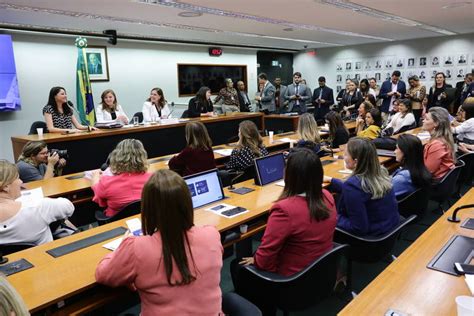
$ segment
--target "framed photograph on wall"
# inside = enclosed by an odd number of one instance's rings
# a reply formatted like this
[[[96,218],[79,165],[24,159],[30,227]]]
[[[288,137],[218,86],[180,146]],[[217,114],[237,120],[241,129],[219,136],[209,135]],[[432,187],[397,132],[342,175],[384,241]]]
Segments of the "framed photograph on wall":
[[[451,55],[447,56],[444,56],[444,61],[443,65],[446,66],[450,67],[451,66],[454,64],[455,57]]]
[[[409,59],[408,57],[407,63],[407,67],[411,68],[415,67],[415,62],[416,58],[414,57],[410,57]]]
[[[458,65],[467,65],[468,55],[467,53],[462,53],[457,56],[456,61]]]
[[[86,56],[90,81],[110,81],[108,62],[107,49],[105,46],[90,46],[85,48],[85,52]]]

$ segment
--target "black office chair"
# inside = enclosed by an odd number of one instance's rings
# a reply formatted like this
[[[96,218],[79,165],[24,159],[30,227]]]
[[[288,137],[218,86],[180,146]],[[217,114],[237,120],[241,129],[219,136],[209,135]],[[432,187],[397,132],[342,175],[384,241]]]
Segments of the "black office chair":
[[[34,121],[31,126],[29,131],[29,135],[37,135],[37,128],[43,128],[43,133],[47,133],[49,132],[47,128],[47,124],[45,122],[41,121]]]
[[[462,160],[458,160],[456,166],[452,169],[442,178],[440,182],[433,185],[431,190],[430,199],[438,203],[438,208],[443,214],[445,211],[442,206],[445,201],[449,202],[448,203],[448,207],[451,205],[450,200],[455,194],[458,190],[456,186],[459,176],[465,164]]]
[[[333,249],[329,251],[314,261],[307,267],[301,271],[293,275],[288,277],[269,272],[259,270],[254,266],[245,266],[242,272],[251,273],[258,283],[263,285],[275,294],[273,301],[278,309],[284,310],[284,315],[289,315],[289,311],[294,311],[303,310],[315,305],[333,293],[333,289],[336,281],[339,258],[346,255],[350,246],[335,243]],[[348,279],[348,284],[350,284],[351,275],[349,266],[347,275]]]
[[[465,163],[465,167],[463,168],[463,172],[460,173],[458,180],[458,197],[461,197],[461,190],[463,185],[470,187],[473,185],[474,171],[474,153],[467,153],[458,157],[458,161],[459,159]]]
[[[404,227],[416,219],[416,215],[411,215],[409,218],[400,218],[400,223],[393,229],[389,232],[381,236],[374,237],[370,236],[357,236],[342,229],[337,227],[335,233],[334,238],[334,242],[348,244],[351,246],[349,250],[349,258],[354,261],[365,263],[374,263],[383,259],[390,254],[401,231]]]
[[[403,126],[399,131],[398,130],[396,134],[399,134],[415,128],[417,127],[417,125],[416,120],[414,123],[408,126]]]
[[[127,205],[115,215],[110,217],[106,216],[102,211],[96,211],[95,213],[95,217],[97,221],[99,226],[116,221],[122,219],[135,215],[140,214],[141,210],[141,200],[137,200]]]
[[[428,206],[429,198],[429,188],[419,188],[410,194],[406,195],[399,200],[398,201],[398,208],[400,215],[406,218],[412,215],[417,215],[415,222],[419,222],[424,216],[426,212]]]
[[[143,113],[141,112],[136,112],[131,119],[129,123],[129,124],[133,124],[133,119],[134,117],[138,117],[139,124],[140,123],[142,123],[144,119],[143,118]]]
[[[189,110],[184,110],[181,116],[181,118],[189,118]]]
[[[31,243],[6,243],[8,244],[3,243],[5,244],[0,244],[0,254],[3,255],[7,255],[23,250],[36,246],[35,244]]]
[[[255,316],[261,316],[262,314],[259,308],[244,298],[237,294],[232,292],[222,294],[222,310],[225,315],[236,316],[246,316],[250,315]]]

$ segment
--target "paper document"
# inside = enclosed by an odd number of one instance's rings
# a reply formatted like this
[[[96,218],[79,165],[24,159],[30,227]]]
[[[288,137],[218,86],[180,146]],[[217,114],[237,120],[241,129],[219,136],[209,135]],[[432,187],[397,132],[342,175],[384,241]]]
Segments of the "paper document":
[[[41,187],[38,188],[30,190],[22,190],[21,192],[21,196],[15,201],[21,202],[23,207],[33,207],[39,205],[41,201],[44,197],[44,195]]]
[[[276,185],[279,186],[284,187],[285,185],[285,184],[284,180],[283,180],[276,182]]]
[[[285,142],[295,142],[295,141],[287,137],[283,138],[281,138],[276,140],[276,141]]]
[[[109,250],[115,251],[120,245],[123,239],[123,237],[121,237],[101,246]]]
[[[474,295],[474,275],[470,274],[466,274],[465,276],[465,280],[470,290],[472,295]]]
[[[214,150],[214,152],[223,156],[230,156],[232,152],[232,149],[216,149],[218,150]]]
[[[420,132],[422,133],[418,133],[416,136],[421,140],[428,140],[432,137],[431,136],[429,132]]]
[[[90,180],[92,177],[92,173],[96,170],[88,170],[84,172],[84,178]],[[114,176],[115,175],[111,172],[110,167],[103,171],[102,175],[110,176]]]

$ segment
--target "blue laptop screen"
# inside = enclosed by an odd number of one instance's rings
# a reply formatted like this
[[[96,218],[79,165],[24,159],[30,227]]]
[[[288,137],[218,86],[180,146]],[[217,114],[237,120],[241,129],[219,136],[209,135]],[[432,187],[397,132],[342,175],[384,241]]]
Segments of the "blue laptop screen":
[[[265,185],[269,183],[283,179],[284,175],[284,171],[285,163],[284,157],[282,153],[281,153],[261,158],[255,160],[256,167],[260,185]]]
[[[224,199],[224,194],[216,169],[207,171],[201,173],[186,177],[184,179],[190,191],[192,199],[193,208],[197,208],[210,203]]]

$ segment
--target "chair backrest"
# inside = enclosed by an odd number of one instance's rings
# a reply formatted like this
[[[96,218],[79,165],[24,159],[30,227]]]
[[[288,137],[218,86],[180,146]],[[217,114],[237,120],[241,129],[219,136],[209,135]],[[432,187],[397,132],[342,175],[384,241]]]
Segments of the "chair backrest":
[[[416,215],[412,215],[407,218],[401,218],[400,223],[390,231],[384,235],[375,237],[369,237],[365,236],[363,237],[357,236],[336,227],[334,239],[335,242],[348,244],[351,246],[349,252],[351,260],[367,263],[373,263],[381,260],[391,253],[399,234],[404,227],[416,219]]]
[[[417,221],[421,220],[425,213],[426,212],[429,200],[429,188],[420,188],[398,201],[398,209],[400,214],[404,217],[408,217],[412,215],[417,215]]]
[[[458,180],[459,185],[460,184],[464,184],[471,185],[471,183],[474,177],[474,153],[467,153],[458,157],[458,160],[465,162],[465,166],[462,173],[460,173]]]
[[[132,124],[133,124],[133,119],[134,117],[138,117],[139,123],[142,123],[143,121],[143,113],[141,112],[136,112],[131,119],[129,123]]]
[[[269,282],[269,286],[275,287],[276,296],[274,300],[277,307],[285,311],[302,310],[314,305],[331,294],[336,281],[339,257],[347,253],[349,246],[347,245],[334,244],[333,249],[329,251],[314,261],[307,267],[303,270],[289,277],[279,277],[274,279],[268,278],[264,278]],[[255,267],[246,267],[249,271],[257,275]]]
[[[410,125],[406,126],[404,126],[398,130],[396,134],[399,134],[415,128],[417,127],[417,125],[416,121]]]
[[[0,253],[5,256],[16,252],[30,248],[35,246],[35,244],[29,243],[12,243],[10,244],[0,244]]]
[[[29,131],[29,135],[37,135],[37,128],[43,128],[43,133],[48,133],[47,125],[45,122],[41,121],[34,121],[31,126]]]
[[[436,184],[432,187],[430,199],[437,201],[443,201],[448,199],[453,196],[457,189],[456,184],[460,174],[465,164],[462,160],[458,160],[456,166],[452,169],[444,176],[440,182]]]
[[[126,218],[131,216],[140,214],[141,210],[141,200],[137,200],[137,201],[132,202],[127,205],[115,215],[107,219],[107,223],[108,223],[122,219]]]
[[[237,294],[232,292],[222,294],[222,310],[226,315],[237,316],[245,316],[249,315],[256,316],[261,316],[262,314],[258,307],[253,304],[249,301]]]

